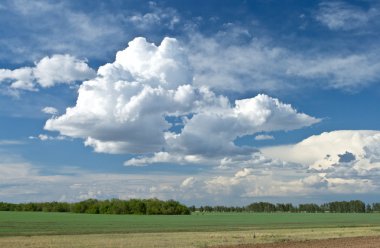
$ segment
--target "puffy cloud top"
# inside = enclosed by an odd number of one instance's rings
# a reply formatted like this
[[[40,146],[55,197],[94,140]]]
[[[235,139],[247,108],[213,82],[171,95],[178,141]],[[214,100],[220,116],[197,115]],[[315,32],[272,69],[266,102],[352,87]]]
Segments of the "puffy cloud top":
[[[291,162],[295,162],[304,164],[309,167],[309,171],[318,172],[327,177],[344,179],[371,178],[380,175],[380,147],[379,143],[380,139],[380,132],[367,130],[343,130],[339,131],[328,132],[318,135],[312,136],[294,145],[265,148],[261,152],[270,157],[280,159]]]

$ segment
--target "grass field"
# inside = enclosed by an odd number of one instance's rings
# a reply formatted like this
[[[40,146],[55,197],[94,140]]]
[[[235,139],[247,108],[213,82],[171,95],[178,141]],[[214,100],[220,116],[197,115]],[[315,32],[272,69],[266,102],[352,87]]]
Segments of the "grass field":
[[[102,215],[58,213],[24,212],[0,212],[0,247],[9,247],[25,246],[32,247],[84,247],[88,245],[94,247],[207,247],[211,245],[248,243],[253,242],[270,242],[282,240],[292,240],[354,236],[380,235],[380,214],[334,214],[330,213],[318,214],[294,213],[267,213],[213,214],[182,216],[147,216],[125,215]]]
[[[22,212],[0,212],[0,236],[31,235],[72,234],[127,233],[152,232],[180,232],[215,231],[265,229],[337,227],[380,226],[380,214],[349,214],[317,213],[313,214],[303,213],[262,213],[222,214],[213,214],[181,216],[137,215],[99,215],[64,213]]]

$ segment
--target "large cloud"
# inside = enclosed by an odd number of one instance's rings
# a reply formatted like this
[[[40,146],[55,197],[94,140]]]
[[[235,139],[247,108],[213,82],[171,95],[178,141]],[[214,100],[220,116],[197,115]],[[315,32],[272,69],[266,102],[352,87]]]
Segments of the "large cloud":
[[[64,83],[68,84],[77,81],[88,79],[95,76],[95,72],[87,65],[86,61],[78,59],[72,56],[56,54],[50,57],[46,57],[35,63],[35,67],[25,67],[13,70],[5,69],[0,69],[0,82],[5,83],[9,83],[11,88],[34,91],[38,89],[38,85],[45,88],[53,86],[60,83]]]
[[[286,48],[280,45],[275,45],[263,39],[249,37],[249,40],[244,42],[232,40],[229,36],[232,31],[223,36],[208,37],[198,34],[193,35],[189,44],[189,57],[195,71],[194,85],[203,85],[206,81],[210,88],[220,91],[231,91],[240,92],[264,90],[270,92],[285,90],[290,91],[307,87],[334,88],[346,91],[354,91],[379,81],[380,63],[378,62],[379,50],[370,47],[360,52],[356,51],[349,53],[338,51],[333,52],[327,49],[312,51],[297,51]],[[325,50],[330,51],[326,54]]]
[[[246,151],[234,145],[234,141],[237,137],[263,131],[284,130],[295,129],[311,125],[320,120],[298,112],[288,105],[266,95],[259,95],[253,98],[237,100],[232,104],[227,97],[216,94],[206,87],[192,85],[193,74],[185,53],[176,40],[171,38],[165,38],[159,46],[149,43],[143,38],[136,38],[130,42],[126,49],[117,53],[115,61],[100,67],[96,78],[85,82],[80,86],[76,106],[67,109],[64,115],[52,118],[46,122],[45,129],[52,131],[59,131],[62,135],[85,139],[85,144],[94,147],[96,152],[117,153],[151,153],[165,151],[177,154],[188,155],[216,155],[240,152]],[[176,124],[167,119],[174,118],[178,120]]]
[[[328,182],[330,189],[348,192],[354,189],[356,184],[356,190],[360,190],[367,191],[378,186],[378,181],[380,174],[380,147],[379,143],[380,139],[380,131],[360,130],[343,130],[323,133],[319,135],[312,136],[294,145],[263,148],[262,153],[269,157],[275,158],[290,162],[300,163],[308,166],[310,172],[319,176],[321,182],[325,181]],[[314,183],[316,178],[313,178]]]

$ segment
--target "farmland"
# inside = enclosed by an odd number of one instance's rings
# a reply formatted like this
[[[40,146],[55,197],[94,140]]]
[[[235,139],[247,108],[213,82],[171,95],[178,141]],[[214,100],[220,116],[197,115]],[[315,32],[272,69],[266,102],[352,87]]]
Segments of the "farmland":
[[[297,240],[336,237],[380,235],[380,214],[375,213],[369,214],[307,213],[239,213],[229,214],[221,213],[185,215],[181,216],[133,215],[103,215],[64,213],[25,212],[0,212],[0,246],[5,247],[18,244],[19,246],[36,243],[35,247],[56,244],[69,247],[75,244],[82,246],[90,245],[94,247],[109,246],[138,247],[148,247],[153,244],[157,247],[168,247],[169,243],[173,247],[203,247],[211,245],[270,242],[285,240]]]

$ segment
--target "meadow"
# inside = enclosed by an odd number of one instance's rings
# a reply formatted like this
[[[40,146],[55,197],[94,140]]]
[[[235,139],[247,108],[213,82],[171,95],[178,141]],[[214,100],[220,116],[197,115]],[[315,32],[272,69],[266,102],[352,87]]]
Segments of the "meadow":
[[[15,247],[19,246],[40,247],[44,246],[57,247],[83,247],[88,246],[105,247],[207,247],[211,245],[268,242],[287,240],[296,240],[335,237],[380,235],[380,214],[376,213],[244,213],[235,213],[229,214],[223,213],[197,214],[177,216],[151,215],[113,215],[91,214],[59,213],[31,212],[0,212],[0,247]]]

